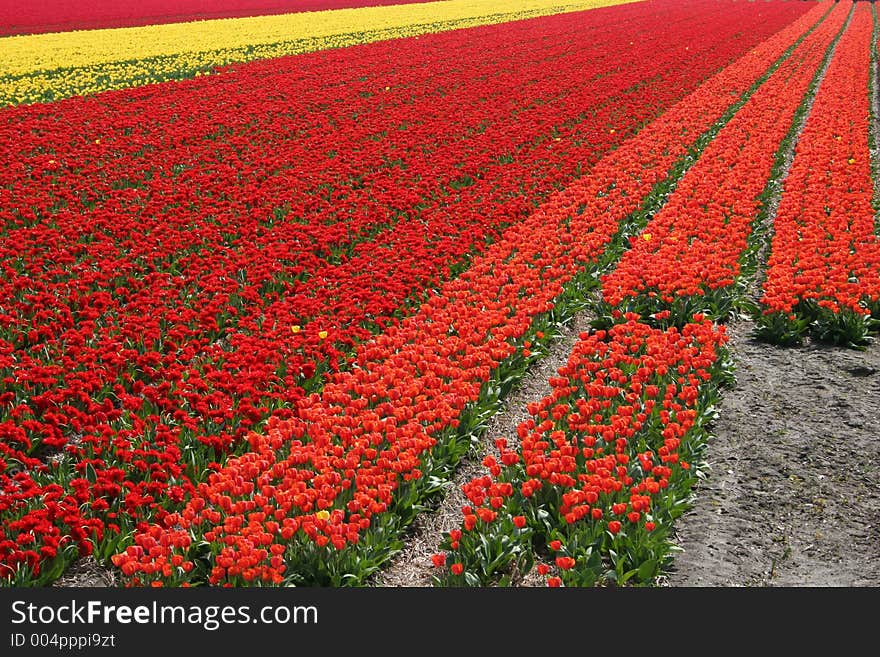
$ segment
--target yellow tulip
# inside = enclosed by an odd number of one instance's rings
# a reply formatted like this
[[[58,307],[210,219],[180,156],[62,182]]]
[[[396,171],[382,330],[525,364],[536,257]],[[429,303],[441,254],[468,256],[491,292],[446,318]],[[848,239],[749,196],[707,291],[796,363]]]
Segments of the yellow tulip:
[[[358,8],[132,27],[17,36],[0,38],[0,105],[36,102],[140,85],[181,77],[191,77],[207,73],[216,66],[434,32],[444,31],[627,3],[640,0],[523,0],[513,3],[502,0],[445,0],[437,2]]]

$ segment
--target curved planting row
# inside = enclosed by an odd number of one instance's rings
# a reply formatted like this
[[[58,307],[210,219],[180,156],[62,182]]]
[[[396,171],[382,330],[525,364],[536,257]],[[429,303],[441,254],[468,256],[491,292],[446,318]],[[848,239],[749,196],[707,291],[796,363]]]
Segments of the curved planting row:
[[[821,339],[844,344],[863,344],[873,323],[871,315],[880,320],[880,243],[875,233],[869,138],[870,111],[868,90],[873,28],[872,15],[867,6],[858,6],[849,28],[829,66],[798,144],[774,223],[774,234],[762,299],[763,313],[757,317],[759,334],[776,343],[798,342],[808,330]]]
[[[257,582],[288,584],[356,584],[376,570],[396,546],[399,534],[427,496],[436,491],[501,393],[541,347],[555,323],[576,305],[615,255],[628,210],[604,204],[612,212],[592,214],[591,232],[584,230],[576,210],[592,199],[597,209],[608,200],[610,181],[618,180],[621,197],[644,198],[676,160],[743,94],[825,9],[819,8],[715,77],[596,166],[591,176],[549,200],[541,209],[507,231],[457,279],[447,282],[410,317],[360,347],[350,369],[330,376],[323,390],[297,403],[296,417],[270,420],[266,433],[249,435],[252,452],[230,460],[222,470],[210,475],[180,512],[166,515],[162,522],[134,535],[134,544],[112,559],[131,583],[175,585],[206,581],[211,584],[242,585]]]
[[[759,89],[707,147],[700,159],[686,174],[664,207],[632,241],[631,246],[615,270],[603,278],[603,299],[609,306],[647,316],[654,313],[671,314],[667,322],[680,325],[696,312],[705,312],[718,321],[724,319],[741,291],[736,285],[754,226],[760,218],[764,192],[773,173],[783,141],[792,129],[793,119],[818,71],[833,39],[840,32],[847,15],[839,8],[817,31],[821,36],[799,50],[803,56],[790,58],[770,80]]]
[[[553,0],[521,0],[514,5],[501,1],[447,0],[443,2],[418,3],[219,20],[152,25],[114,30],[82,31],[0,38],[0,106],[52,101],[76,95],[88,95],[111,89],[127,88],[210,73],[217,66],[366,43],[382,40],[505,22],[619,4],[630,0],[574,0],[564,3]]]
[[[551,586],[589,586],[598,583],[652,582],[668,559],[671,522],[684,511],[695,477],[691,467],[707,437],[706,424],[713,418],[718,386],[728,381],[731,367],[724,350],[725,330],[700,313],[670,319],[670,306],[676,298],[658,299],[667,306],[647,306],[655,314],[644,317],[627,309],[653,303],[653,296],[638,303],[620,293],[608,329],[582,334],[569,360],[550,381],[553,393],[527,407],[531,417],[520,424],[516,436],[496,440],[497,453],[483,460],[489,472],[463,487],[471,504],[463,508],[463,525],[443,538],[440,553],[434,555],[436,585],[508,584],[514,576],[527,572],[538,559],[537,570]],[[668,241],[676,218],[691,230],[670,243],[680,262],[688,263],[689,251],[676,245],[701,237],[688,223],[688,210],[702,217],[711,236],[714,224],[704,218],[715,197],[707,190],[731,190],[743,182],[749,202],[765,187],[775,152],[822,61],[840,35],[851,8],[838,5],[719,132],[682,179],[664,207],[634,240],[618,269],[636,278],[633,295],[643,292],[637,281],[673,280],[680,303],[691,309],[698,287],[677,283],[692,275],[684,265],[669,275],[675,259],[653,256],[659,250],[640,247],[641,242]],[[740,248],[725,261],[723,248],[719,248],[721,264],[737,260],[746,240],[731,239]],[[609,281],[623,281],[623,274],[602,277],[608,301]],[[638,275],[634,264],[639,255],[646,261]],[[755,143],[764,145],[765,153],[750,150]],[[796,98],[785,102],[782,86]],[[747,175],[757,163],[761,175]],[[704,253],[704,268],[712,267]],[[694,194],[703,184],[704,196]],[[742,160],[729,156],[751,154]],[[723,277],[742,276],[728,271]]]
[[[594,113],[582,115],[589,92],[577,87],[556,94],[539,82],[568,53],[575,58],[584,35],[605,30],[586,13],[573,24],[564,17],[550,19],[549,35],[568,30],[554,61],[530,59],[535,79],[486,127],[480,122],[488,109],[480,76],[518,82],[511,73],[498,74],[500,50],[512,61],[534,48],[521,29],[495,28],[499,45],[467,69],[470,83],[461,83],[463,64],[431,89],[416,73],[438,62],[431,40],[407,43],[413,65],[393,100],[362,112],[416,121],[407,101],[424,109],[454,87],[448,101],[467,109],[457,138],[439,135],[439,122],[425,123],[437,137],[428,157],[419,157],[426,135],[417,130],[408,138],[403,127],[379,151],[371,148],[378,122],[346,115],[379,82],[393,82],[397,64],[387,65],[388,44],[358,49],[387,64],[349,68],[372,81],[352,85],[351,105],[332,105],[345,78],[332,78],[321,91],[308,90],[315,78],[295,68],[287,77],[273,77],[271,64],[254,66],[254,75],[189,83],[163,105],[144,90],[67,103],[50,113],[36,107],[3,114],[27,154],[4,173],[3,333],[0,354],[4,474],[2,562],[15,581],[51,580],[78,552],[98,548],[98,557],[112,553],[137,523],[176,511],[237,439],[273,413],[281,420],[301,413],[297,402],[324,382],[318,367],[371,334],[360,322],[385,326],[409,296],[435,283],[467,253],[529,207],[514,197],[525,190],[535,201],[578,173],[579,165],[628,134],[718,66],[805,10],[798,5],[784,5],[757,18],[748,37],[733,38],[746,15],[715,15],[717,34],[694,49],[696,59],[673,63],[681,54],[659,48],[645,63],[641,44],[603,79],[617,94],[611,106],[592,99]],[[385,174],[396,157],[425,178],[420,197],[401,205],[407,216],[394,216],[395,177]],[[345,117],[352,153],[365,153],[363,165],[343,165],[321,178],[330,137]],[[302,90],[305,106],[336,117],[300,150],[289,136],[318,132],[319,118],[296,125],[293,111],[277,112]],[[351,234],[335,232],[337,243],[354,245],[350,252],[313,254],[318,227],[330,228],[362,215]],[[498,128],[513,115],[541,126],[526,143]],[[696,12],[682,9],[669,34],[708,26],[710,12]],[[51,131],[79,114],[79,135]],[[265,108],[244,104],[258,88],[266,91]],[[487,218],[483,208],[506,202],[509,214]],[[359,199],[334,214],[327,209],[344,196]],[[336,65],[345,55],[327,53],[311,57]],[[313,201],[311,192],[328,184],[326,203]],[[571,120],[559,124],[550,118],[562,108]],[[548,96],[546,111],[533,93],[539,89]],[[441,35],[437,46],[452,44],[456,36]],[[478,32],[487,47],[492,29]],[[303,194],[294,203],[291,184]],[[476,179],[459,179],[462,169]],[[493,141],[480,141],[481,128]]]
[[[683,511],[692,479],[689,474],[691,458],[706,436],[704,426],[718,397],[711,380],[724,374],[726,362],[723,357],[724,329],[698,316],[682,328],[657,329],[639,321],[639,315],[626,313],[625,322],[581,337],[566,365],[549,381],[554,392],[527,408],[532,417],[518,425],[518,441],[510,446],[504,438],[495,442],[500,454],[483,459],[489,473],[464,486],[470,505],[463,508],[464,520],[461,529],[451,531],[441,545],[448,551],[434,556],[438,584],[478,586],[508,580],[500,573],[529,572],[536,551],[547,553],[558,574],[548,576],[548,585],[591,586],[599,582],[651,581],[658,573],[668,551],[667,539],[672,521]],[[538,564],[538,573],[549,575],[550,565]]]

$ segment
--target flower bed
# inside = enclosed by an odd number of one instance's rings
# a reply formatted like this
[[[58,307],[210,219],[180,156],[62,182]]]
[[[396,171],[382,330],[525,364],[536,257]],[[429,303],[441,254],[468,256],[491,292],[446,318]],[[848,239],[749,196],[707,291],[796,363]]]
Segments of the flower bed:
[[[652,581],[666,560],[671,523],[683,510],[693,478],[691,457],[706,438],[705,426],[717,398],[713,382],[726,372],[722,346],[726,340],[724,329],[699,316],[682,328],[655,329],[639,321],[638,315],[626,314],[624,322],[590,334],[582,333],[566,365],[550,381],[553,393],[527,407],[531,418],[519,424],[517,441],[497,440],[498,456],[483,459],[489,473],[464,486],[469,502],[461,529],[452,530],[441,545],[447,550],[437,555],[437,584],[480,586],[509,580],[511,572],[528,572],[536,553],[554,565],[549,585],[590,586],[600,582]],[[549,576],[549,564],[543,563],[538,570]]]
[[[741,265],[749,249],[757,249],[759,241],[749,241],[755,226],[761,219],[765,191],[779,175],[779,156],[792,129],[793,121],[832,44],[846,21],[849,7],[840,5],[817,30],[815,37],[784,63],[777,73],[757,91],[708,146],[700,159],[685,175],[665,206],[631,242],[631,246],[615,270],[603,279],[603,297],[608,306],[646,316],[660,312],[668,313],[667,322],[680,325],[688,321],[694,312],[705,312],[718,321],[726,318],[742,291]]]
[[[489,472],[463,486],[470,503],[462,509],[463,525],[447,534],[434,558],[436,584],[448,586],[506,584],[528,572],[534,564],[549,586],[591,586],[597,584],[652,583],[668,560],[671,522],[685,510],[695,476],[691,467],[707,437],[707,424],[713,418],[718,386],[730,380],[731,366],[724,353],[725,330],[700,314],[677,320],[670,317],[670,307],[656,308],[649,324],[627,309],[630,302],[623,297],[621,305],[609,313],[610,328],[581,335],[568,362],[550,382],[553,393],[527,407],[531,418],[519,424],[517,435],[496,439],[496,452],[482,461]],[[818,46],[819,57],[804,72],[814,77],[821,55],[838,32],[850,9],[846,6],[822,31],[822,26],[776,72],[726,125],[736,127],[741,117],[754,120],[747,109],[784,81],[792,85],[791,72]],[[677,188],[683,190],[689,177],[699,174],[702,160],[718,153],[712,147],[730,134],[724,126]],[[682,304],[694,303],[695,290],[678,290]],[[657,216],[674,209],[677,190]],[[849,50],[841,46],[835,57],[850,58]],[[650,222],[643,235],[654,236]]]
[[[759,335],[776,343],[799,342],[808,331],[823,340],[850,345],[864,344],[880,316],[880,246],[876,235],[870,150],[868,145],[870,112],[868,91],[874,24],[868,5],[857,5],[852,21],[825,76],[797,147],[776,217],[766,280],[763,287],[762,312],[758,317]]]
[[[436,491],[500,395],[541,347],[555,321],[583,300],[583,293],[616,252],[611,246],[630,212],[625,208],[592,216],[590,239],[576,209],[587,199],[606,199],[610,174],[636,199],[649,195],[666,172],[652,173],[653,165],[667,162],[660,155],[683,153],[708,129],[825,10],[821,9],[762,45],[717,76],[598,165],[593,175],[554,197],[522,223],[512,227],[458,278],[443,285],[413,316],[360,347],[350,370],[333,375],[323,390],[298,402],[295,417],[270,421],[265,434],[250,434],[251,452],[229,461],[224,469],[211,475],[181,511],[167,516],[158,524],[137,533],[133,545],[113,559],[132,583],[176,585],[204,581],[219,585],[245,585],[253,582],[311,584],[357,584],[376,570],[395,548],[400,531],[430,494]]]
[[[207,473],[220,467],[230,450],[246,449],[243,437],[273,414],[281,420],[296,415],[303,395],[320,390],[335,360],[418,306],[419,295],[465,267],[467,253],[477,251],[559,184],[564,184],[713,71],[798,14],[782,4],[775,22],[763,14],[746,37],[735,37],[744,16],[682,10],[678,29],[688,32],[712,22],[717,32],[685,60],[654,27],[651,11],[640,22],[558,17],[517,27],[482,28],[481,58],[451,68],[469,37],[445,35],[393,45],[411,65],[400,73],[386,43],[367,46],[355,53],[320,53],[299,62],[254,64],[252,74],[185,83],[168,90],[133,90],[47,107],[7,109],[2,143],[11,165],[3,174],[2,376],[3,562],[26,583],[44,566],[40,581],[50,581],[81,550],[104,558],[126,542],[137,524],[177,511]],[[600,49],[631,34],[644,37],[611,70]],[[601,93],[580,81],[564,87],[561,78],[575,70],[602,77]],[[590,34],[603,37],[595,48],[570,47]],[[327,151],[344,136],[351,159]],[[490,111],[493,88],[505,90],[505,103]],[[535,39],[558,38],[558,49],[535,48]],[[326,76],[343,62],[350,78]],[[424,75],[442,63],[451,67],[446,75]],[[616,220],[605,225],[605,239],[616,230]]]

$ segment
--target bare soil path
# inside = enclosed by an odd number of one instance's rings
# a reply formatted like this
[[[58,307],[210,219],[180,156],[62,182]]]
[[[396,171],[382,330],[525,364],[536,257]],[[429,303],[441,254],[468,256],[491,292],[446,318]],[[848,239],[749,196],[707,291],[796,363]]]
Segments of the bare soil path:
[[[880,586],[880,345],[875,341],[865,352],[808,343],[801,347],[783,349],[751,340],[751,322],[739,321],[731,324],[731,350],[737,366],[737,386],[724,392],[713,437],[704,455],[710,470],[695,491],[694,507],[678,521],[676,529],[679,552],[667,579],[670,586]]]

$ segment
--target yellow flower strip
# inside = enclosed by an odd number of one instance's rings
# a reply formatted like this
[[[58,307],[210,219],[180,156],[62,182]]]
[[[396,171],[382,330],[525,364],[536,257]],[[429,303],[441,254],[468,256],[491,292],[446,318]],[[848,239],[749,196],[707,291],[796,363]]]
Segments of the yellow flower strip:
[[[216,66],[429,33],[628,3],[636,0],[446,0],[428,3],[347,9],[145,26],[7,37],[0,39],[0,105],[47,102],[75,95],[84,95],[206,73]]]

